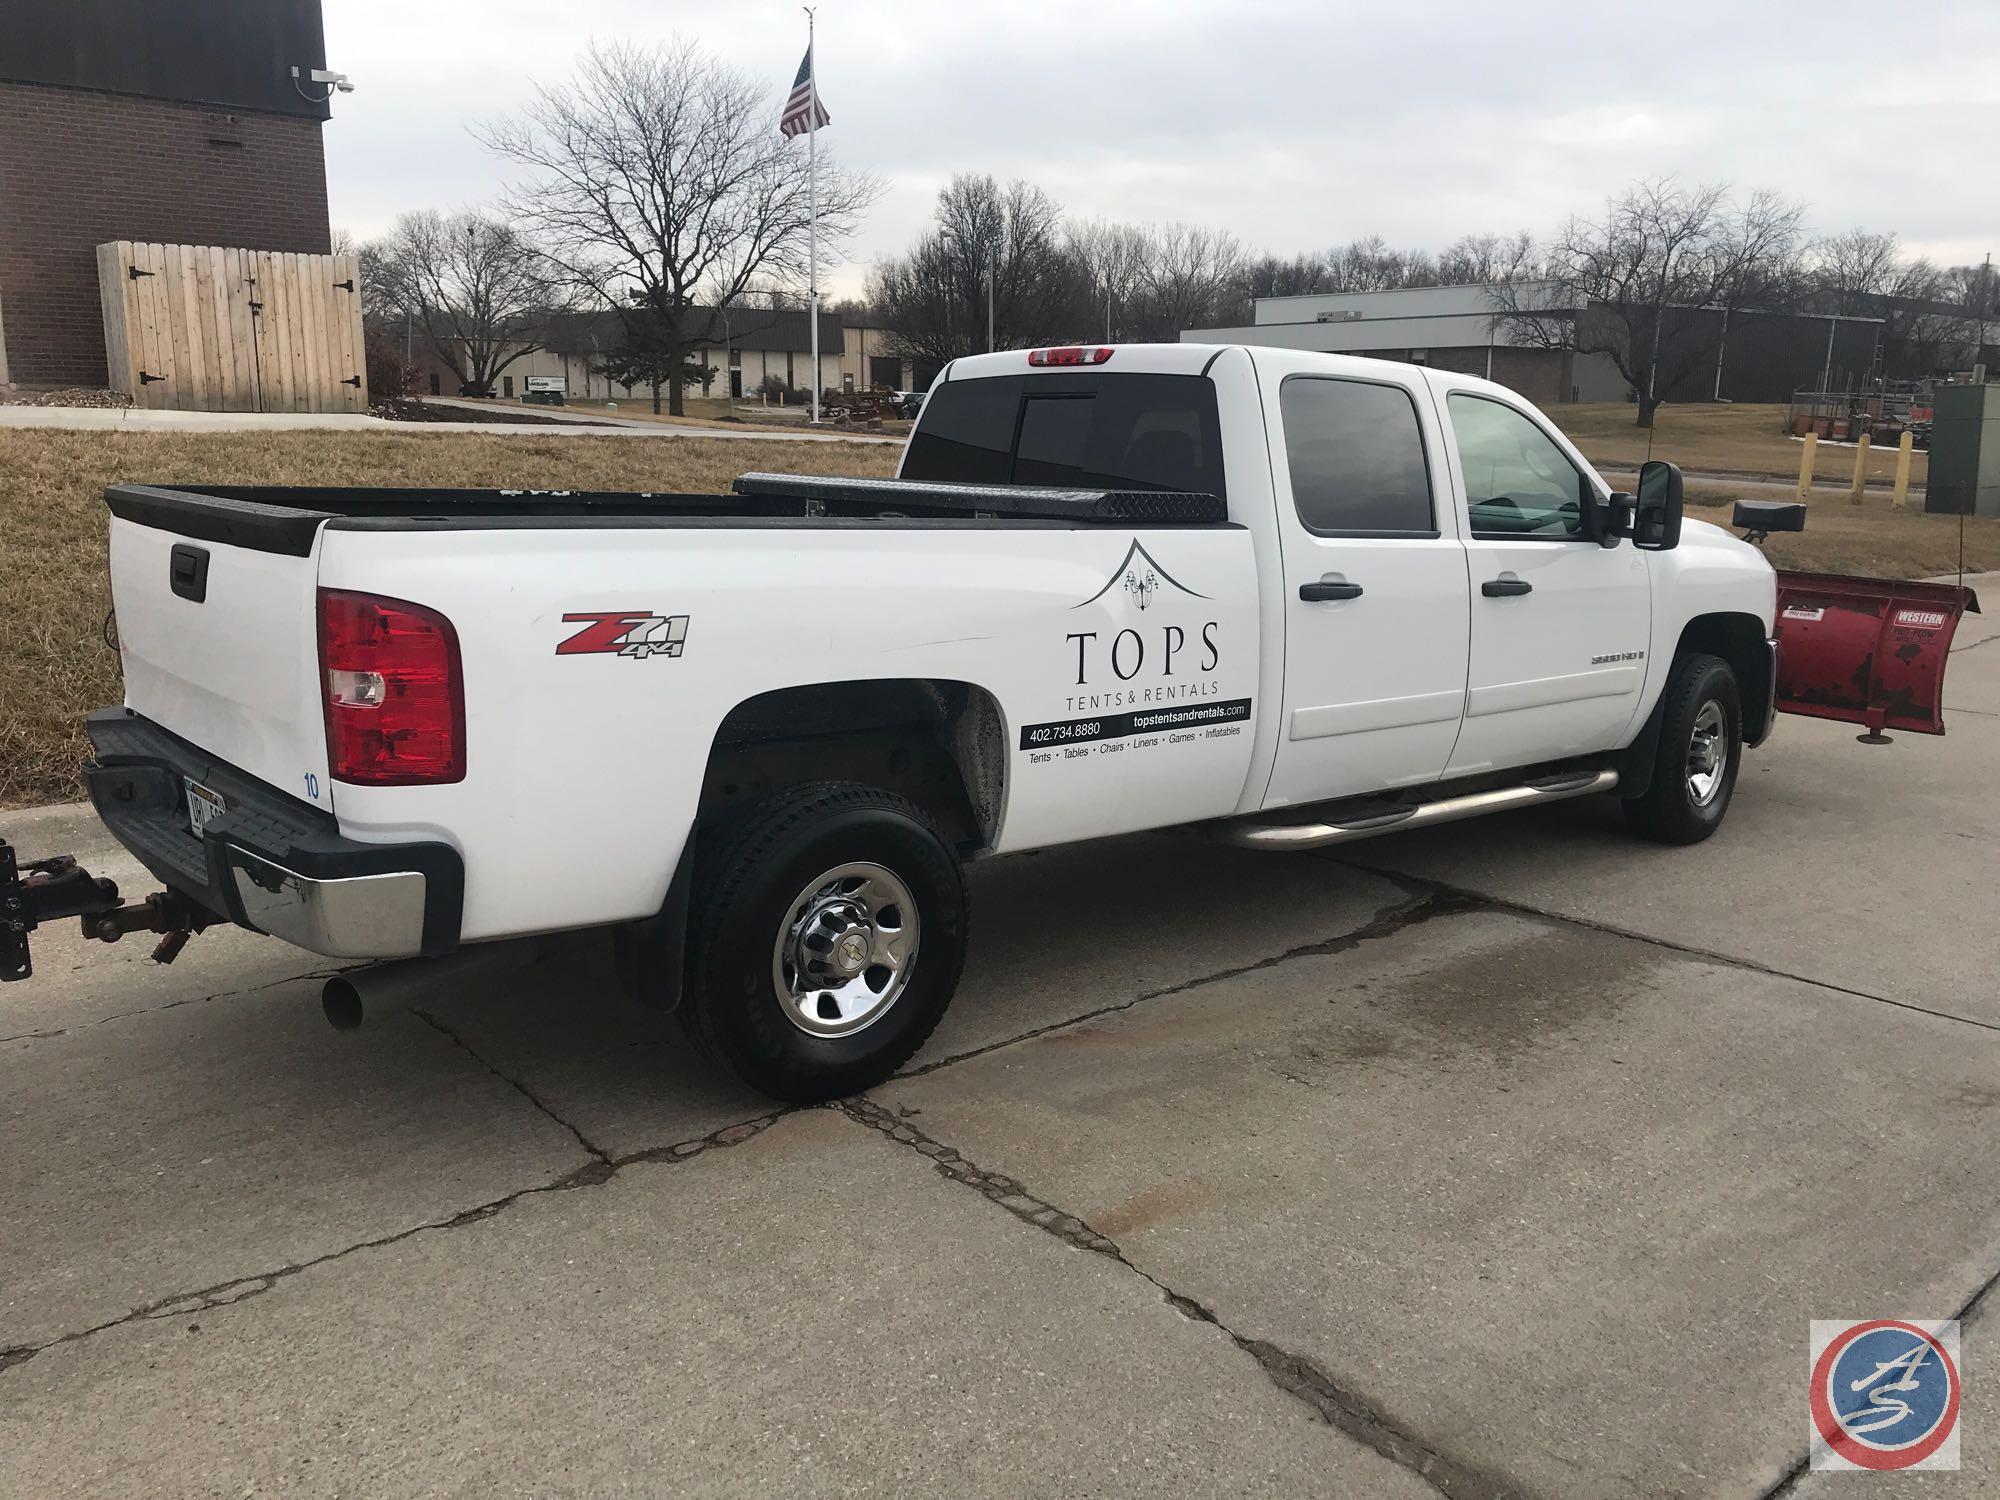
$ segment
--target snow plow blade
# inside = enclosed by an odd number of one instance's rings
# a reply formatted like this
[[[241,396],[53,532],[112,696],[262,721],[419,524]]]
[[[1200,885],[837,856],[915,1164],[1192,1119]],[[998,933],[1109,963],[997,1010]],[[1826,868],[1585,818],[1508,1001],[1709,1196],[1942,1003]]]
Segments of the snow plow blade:
[[[1782,712],[1863,724],[1876,736],[1888,728],[1943,735],[1942,689],[1951,643],[1962,612],[1981,612],[1975,592],[1961,585],[1865,578],[1779,570],[1776,633],[1780,647],[1775,706]]]

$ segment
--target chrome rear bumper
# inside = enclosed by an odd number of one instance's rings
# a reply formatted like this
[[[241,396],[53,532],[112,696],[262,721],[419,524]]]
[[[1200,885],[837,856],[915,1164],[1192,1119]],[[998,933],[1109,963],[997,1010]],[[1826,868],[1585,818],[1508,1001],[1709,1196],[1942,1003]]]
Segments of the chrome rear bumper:
[[[422,871],[410,870],[327,878],[306,877],[238,846],[226,846],[221,855],[246,924],[303,948],[332,957],[386,959],[422,955],[428,882]]]

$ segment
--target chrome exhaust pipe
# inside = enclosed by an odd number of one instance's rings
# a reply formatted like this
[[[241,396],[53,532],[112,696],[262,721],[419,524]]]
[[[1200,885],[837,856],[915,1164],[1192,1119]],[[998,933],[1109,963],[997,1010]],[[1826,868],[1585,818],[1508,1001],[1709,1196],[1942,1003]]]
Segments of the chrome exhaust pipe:
[[[530,938],[474,945],[439,958],[408,958],[345,971],[329,978],[322,987],[322,1009],[329,1024],[338,1031],[353,1031],[369,1020],[412,1007],[441,984],[461,981],[473,975],[494,979],[529,964],[540,955],[540,941]]]

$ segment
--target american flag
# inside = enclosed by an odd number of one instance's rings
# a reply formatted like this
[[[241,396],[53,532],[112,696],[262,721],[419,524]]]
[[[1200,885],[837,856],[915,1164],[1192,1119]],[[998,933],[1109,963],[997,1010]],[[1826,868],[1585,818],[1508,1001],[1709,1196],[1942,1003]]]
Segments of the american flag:
[[[781,133],[788,138],[830,124],[830,119],[817,94],[813,71],[812,49],[809,45],[798,71],[780,122]]]

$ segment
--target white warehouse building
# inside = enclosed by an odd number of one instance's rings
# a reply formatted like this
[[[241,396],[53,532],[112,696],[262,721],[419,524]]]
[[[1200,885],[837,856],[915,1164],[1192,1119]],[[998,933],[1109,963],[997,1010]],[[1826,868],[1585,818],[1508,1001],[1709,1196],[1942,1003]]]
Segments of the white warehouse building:
[[[1255,299],[1251,326],[1183,330],[1183,342],[1240,343],[1321,352],[1345,353],[1416,363],[1492,379],[1543,405],[1572,402],[1613,402],[1626,399],[1629,387],[1606,356],[1536,348],[1511,332],[1486,286],[1466,285],[1366,292],[1310,294]]]

